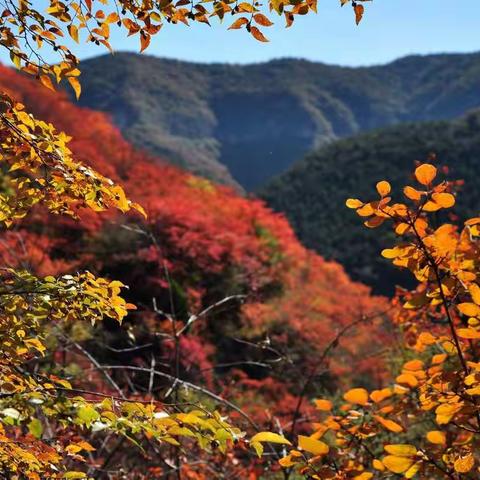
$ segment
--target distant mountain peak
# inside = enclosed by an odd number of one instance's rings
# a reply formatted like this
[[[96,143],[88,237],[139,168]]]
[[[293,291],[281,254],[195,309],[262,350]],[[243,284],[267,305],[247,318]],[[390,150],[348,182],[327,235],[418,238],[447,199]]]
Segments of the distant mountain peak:
[[[176,164],[221,183],[241,185],[247,190],[256,190],[272,177],[284,171],[310,150],[328,142],[360,132],[411,121],[446,119],[457,117],[466,111],[480,106],[480,53],[456,54],[412,55],[384,65],[357,68],[335,66],[294,58],[273,59],[269,62],[245,65],[193,63],[119,51],[115,56],[104,56],[84,61],[82,104],[109,113],[127,138],[137,146],[159,155]]]

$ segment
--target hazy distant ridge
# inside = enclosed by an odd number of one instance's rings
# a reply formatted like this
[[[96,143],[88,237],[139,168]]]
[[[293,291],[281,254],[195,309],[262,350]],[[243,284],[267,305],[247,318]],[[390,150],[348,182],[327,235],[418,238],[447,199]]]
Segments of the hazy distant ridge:
[[[338,67],[301,60],[288,59],[244,66],[224,64],[196,64],[127,53],[99,57],[83,62],[83,93],[80,103],[110,113],[127,138],[135,144],[195,172],[225,183],[238,182],[248,190],[256,189],[273,176],[283,171],[308,151],[328,141],[378,127],[409,121],[452,118],[480,105],[480,54],[453,54],[407,57],[383,66],[359,68]]]

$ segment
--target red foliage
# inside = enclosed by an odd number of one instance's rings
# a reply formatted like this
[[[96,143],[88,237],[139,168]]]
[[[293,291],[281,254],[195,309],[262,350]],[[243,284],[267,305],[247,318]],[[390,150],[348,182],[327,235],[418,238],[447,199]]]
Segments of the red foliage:
[[[151,298],[157,298],[163,310],[172,310],[170,289],[174,292],[174,310],[180,320],[228,295],[245,294],[247,298],[242,308],[235,303],[195,323],[193,330],[181,342],[181,366],[187,376],[206,372],[202,378],[210,385],[213,380],[211,367],[223,361],[238,361],[244,354],[255,360],[263,360],[265,351],[232,343],[231,336],[240,336],[254,343],[269,337],[270,344],[297,363],[299,369],[306,373],[318,363],[324,349],[342,328],[361,318],[386,310],[386,301],[371,296],[368,288],[349,279],[340,265],[327,261],[300,245],[284,216],[272,213],[261,201],[244,198],[226,187],[219,187],[133,149],[104,114],[72,105],[64,93],[54,94],[40,85],[4,67],[0,67],[0,90],[7,90],[40,118],[50,121],[73,137],[71,146],[77,157],[113,179],[121,182],[132,199],[143,205],[148,213],[148,220],[104,214],[82,213],[82,222],[76,223],[68,219],[45,217],[40,210],[17,231],[3,235],[0,250],[4,264],[26,265],[43,274],[86,268],[119,278],[130,286],[131,300],[140,306],[140,313],[131,321],[143,325],[140,336],[148,337],[152,331],[169,328],[168,324],[150,310]],[[371,322],[369,328],[355,327],[335,351],[331,367],[344,381],[352,371],[352,358],[364,358],[355,363],[355,376],[370,373],[372,378],[383,371],[381,362],[372,353],[372,337],[381,345],[388,337],[381,331],[381,318]],[[236,386],[258,405],[271,405],[284,419],[295,407],[295,396],[300,391],[299,374],[287,379],[281,371],[273,373],[246,370]],[[228,392],[233,391],[226,368],[216,380]],[[161,354],[171,356],[172,347],[164,347]],[[256,394],[245,393],[254,386]]]

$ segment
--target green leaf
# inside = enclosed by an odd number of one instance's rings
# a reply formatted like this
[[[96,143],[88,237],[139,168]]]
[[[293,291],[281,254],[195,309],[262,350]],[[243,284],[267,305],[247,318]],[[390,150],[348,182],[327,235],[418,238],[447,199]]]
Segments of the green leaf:
[[[99,419],[99,415],[98,413],[92,406],[88,405],[83,405],[85,406],[80,407],[77,413],[77,416],[80,421],[88,426],[93,422]]]
[[[28,427],[29,433],[38,439],[41,438],[43,431],[43,426],[40,420],[36,418],[34,418],[28,423]]]

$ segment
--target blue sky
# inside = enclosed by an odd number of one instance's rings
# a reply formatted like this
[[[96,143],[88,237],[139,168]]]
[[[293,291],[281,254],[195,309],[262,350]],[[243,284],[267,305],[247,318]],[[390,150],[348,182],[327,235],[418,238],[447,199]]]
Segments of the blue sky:
[[[480,50],[480,1],[460,2],[456,0],[374,0],[365,4],[367,13],[359,27],[355,25],[351,7],[340,8],[338,0],[319,0],[318,14],[299,17],[290,29],[284,29],[284,18],[278,18],[274,27],[264,29],[271,42],[267,44],[257,42],[244,31],[227,31],[231,19],[222,25],[212,21],[213,27],[198,25],[190,27],[167,25],[153,40],[147,52],[153,55],[202,62],[220,62],[243,63],[257,62],[282,57],[300,57],[328,63],[357,66],[384,63],[405,55],[417,53],[458,52],[470,52]],[[125,50],[138,51],[138,38],[127,39],[122,32],[114,31],[113,44],[115,50]],[[105,53],[102,48],[89,45],[75,48],[81,59]]]

